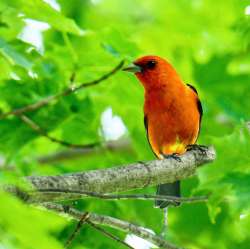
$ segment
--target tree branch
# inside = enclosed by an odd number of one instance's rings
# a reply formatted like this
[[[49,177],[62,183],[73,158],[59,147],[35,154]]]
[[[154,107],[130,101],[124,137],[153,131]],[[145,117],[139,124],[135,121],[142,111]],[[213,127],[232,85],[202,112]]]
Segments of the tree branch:
[[[110,238],[115,241],[127,247],[127,248],[134,249],[133,247],[132,247],[122,240],[114,235],[110,233],[104,229],[98,226],[94,223],[92,223],[89,219],[89,212],[85,212],[79,221],[76,227],[73,232],[67,240],[64,247],[65,249],[69,248],[69,247],[72,243],[76,236],[79,232],[83,224],[86,223],[88,224],[95,229],[103,234],[107,237]]]
[[[43,164],[56,162],[65,160],[69,160],[76,159],[80,157],[82,158],[85,155],[89,155],[95,153],[99,153],[99,154],[105,151],[106,150],[114,152],[119,151],[130,151],[132,154],[132,148],[129,139],[125,138],[113,141],[108,141],[106,142],[101,144],[100,146],[80,148],[68,149],[46,155],[38,157],[37,159],[38,163]]]
[[[69,247],[75,238],[76,236],[79,232],[83,224],[87,222],[86,221],[89,217],[89,213],[87,212],[85,212],[79,221],[74,231],[73,232],[67,240],[64,247],[65,249]]]
[[[23,122],[28,125],[31,129],[35,131],[42,136],[46,137],[46,138],[52,142],[62,145],[66,147],[72,148],[91,149],[92,149],[101,145],[101,143],[100,142],[96,142],[88,144],[74,144],[58,139],[51,136],[36,123],[28,117],[26,115],[22,114],[23,115],[18,115]]]
[[[250,131],[250,121],[246,122],[246,125],[249,131]]]
[[[85,192],[72,190],[54,189],[48,189],[44,190],[40,189],[39,191],[28,192],[27,194],[29,195],[31,194],[35,195],[40,192],[48,194],[57,194],[59,193],[76,195],[78,200],[79,199],[89,197],[107,200],[132,200],[130,199],[139,200],[162,200],[167,201],[173,203],[179,202],[182,203],[191,203],[204,202],[208,201],[209,197],[210,196],[203,196],[181,197],[163,195],[143,194],[102,194],[94,192]]]
[[[0,115],[0,120],[5,118],[9,116],[10,115],[20,115],[26,112],[30,112],[38,109],[46,105],[47,105],[53,101],[59,99],[60,97],[67,96],[71,94],[84,88],[96,85],[101,82],[105,80],[114,74],[119,70],[121,69],[124,64],[124,60],[122,60],[118,65],[109,72],[106,74],[95,80],[85,83],[83,83],[76,87],[75,88],[71,87],[55,95],[50,96],[39,101],[35,103],[7,112]]]
[[[154,244],[160,248],[169,249],[182,249],[168,242],[159,236],[156,235],[151,232],[147,229],[143,227],[115,218],[103,215],[99,215],[94,213],[88,213],[89,216],[88,219],[92,223],[106,226],[114,228],[127,233],[131,233],[136,235]],[[52,210],[60,213],[67,214],[73,218],[77,220],[79,220],[84,216],[85,212],[81,212],[77,210],[70,207],[52,203],[44,203],[42,206],[50,210]]]
[[[76,198],[76,194],[66,193],[72,191],[76,191],[102,193],[107,193],[127,191],[134,189],[143,188],[149,186],[153,186],[165,183],[169,183],[186,178],[193,175],[198,166],[199,166],[212,161],[215,159],[215,150],[211,147],[202,147],[202,151],[199,146],[193,149],[180,156],[181,161],[170,158],[162,160],[157,160],[146,162],[141,162],[119,167],[115,167],[106,169],[89,171],[57,176],[31,176],[26,178],[37,191],[56,190],[63,190],[65,193],[44,193],[40,192],[30,197],[30,201],[40,202],[44,201],[61,200]]]
[[[86,223],[87,223],[95,229],[100,232],[106,236],[119,243],[127,247],[127,248],[134,249],[135,249],[135,248],[131,246],[124,241],[119,238],[111,233],[102,228],[98,226],[94,223],[90,222],[92,221],[87,220]]]

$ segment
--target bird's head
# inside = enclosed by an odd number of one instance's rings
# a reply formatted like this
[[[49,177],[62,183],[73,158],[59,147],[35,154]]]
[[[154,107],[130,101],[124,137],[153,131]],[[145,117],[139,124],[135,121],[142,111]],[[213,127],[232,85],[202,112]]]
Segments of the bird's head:
[[[174,79],[179,79],[179,78],[174,68],[164,59],[158,56],[143,56],[134,61],[132,65],[123,69],[123,71],[133,72],[143,85],[146,90],[148,89],[160,87],[168,84],[168,82],[173,80]]]

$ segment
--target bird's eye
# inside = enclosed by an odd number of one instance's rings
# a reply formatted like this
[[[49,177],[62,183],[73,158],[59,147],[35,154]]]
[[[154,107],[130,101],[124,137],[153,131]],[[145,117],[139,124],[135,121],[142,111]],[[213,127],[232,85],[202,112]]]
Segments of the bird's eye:
[[[148,69],[152,69],[155,68],[156,64],[156,61],[152,60],[151,60],[149,61],[148,61],[146,65]]]

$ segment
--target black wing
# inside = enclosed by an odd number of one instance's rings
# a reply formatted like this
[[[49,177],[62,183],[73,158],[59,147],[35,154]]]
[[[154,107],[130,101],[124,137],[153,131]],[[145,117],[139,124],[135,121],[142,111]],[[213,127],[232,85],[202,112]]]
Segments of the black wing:
[[[147,138],[147,139],[152,151],[157,158],[157,156],[154,152],[149,140],[148,133],[148,122],[146,114],[144,117],[144,125],[146,130]]]
[[[197,97],[197,106],[200,116],[199,127],[201,124],[202,117],[203,113],[203,110],[201,102],[199,98],[198,93],[195,87],[189,84],[186,85],[188,86],[196,93]]]

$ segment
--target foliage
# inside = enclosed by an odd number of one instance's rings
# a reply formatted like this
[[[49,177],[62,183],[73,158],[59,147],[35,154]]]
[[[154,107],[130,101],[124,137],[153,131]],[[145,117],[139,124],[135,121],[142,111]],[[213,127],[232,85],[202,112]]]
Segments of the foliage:
[[[10,110],[30,104],[63,90],[71,84],[70,77],[75,72],[75,84],[95,79],[112,69],[124,57],[129,62],[141,55],[156,54],[167,58],[176,68],[185,82],[190,82],[197,87],[203,103],[204,115],[199,143],[204,144],[212,144],[216,147],[218,158],[213,164],[200,169],[197,176],[183,182],[183,195],[200,194],[211,194],[208,204],[187,204],[169,211],[169,222],[170,232],[167,236],[174,242],[187,248],[249,248],[250,211],[249,198],[250,172],[250,136],[243,123],[250,119],[250,84],[249,80],[250,66],[250,31],[249,0],[219,0],[215,2],[211,0],[156,0],[121,0],[76,0],[72,1],[58,0],[61,11],[54,10],[46,1],[38,0],[32,1],[13,0],[0,2],[0,112],[4,113]],[[121,117],[127,129],[125,136],[131,140],[133,151],[117,152],[104,151],[100,154],[89,154],[75,160],[51,162],[45,165],[38,164],[37,157],[63,150],[63,147],[48,140],[31,129],[16,116],[12,116],[0,121],[1,184],[17,181],[20,177],[35,174],[59,174],[96,168],[102,168],[140,160],[154,159],[147,143],[142,119],[143,89],[133,76],[119,72],[106,81],[63,98],[55,104],[44,107],[27,115],[53,136],[72,143],[84,144],[105,140],[101,133],[101,115],[106,108],[112,107],[113,113]],[[7,194],[0,193],[1,202],[0,211],[0,248],[61,248],[75,225],[66,220],[48,212],[27,206]],[[160,232],[162,215],[160,210],[152,209],[152,202],[134,201],[109,202],[90,200],[71,204],[81,209],[109,215],[132,221]],[[118,248],[117,244],[89,228],[83,228],[80,234],[74,242],[71,248]],[[30,19],[45,22],[49,25],[46,30],[38,32],[43,40],[44,48],[38,48],[23,39],[22,34]],[[153,188],[142,191],[154,192]]]

